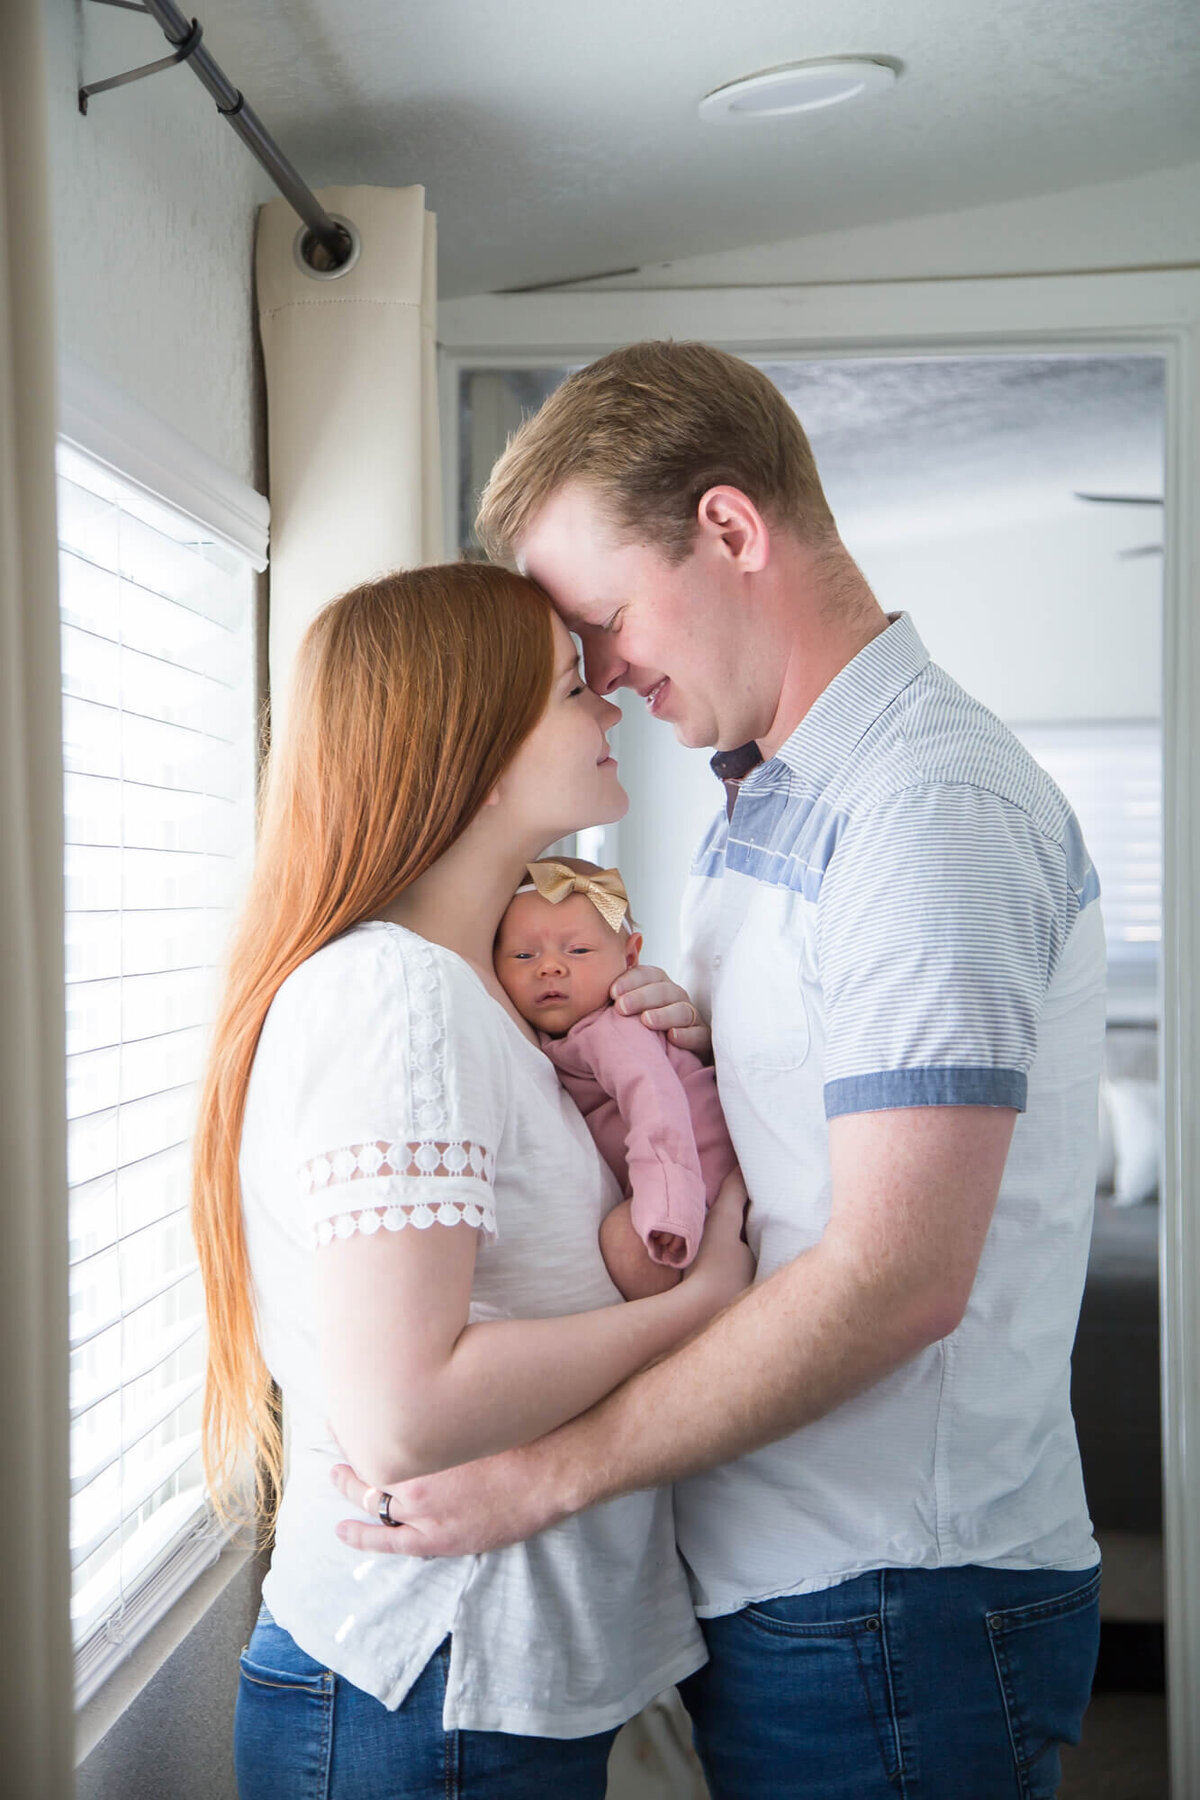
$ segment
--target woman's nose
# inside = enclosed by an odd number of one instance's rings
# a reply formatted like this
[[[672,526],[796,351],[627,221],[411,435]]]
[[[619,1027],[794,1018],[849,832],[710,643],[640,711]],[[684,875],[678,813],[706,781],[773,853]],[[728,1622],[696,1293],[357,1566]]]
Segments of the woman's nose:
[[[591,688],[593,712],[605,734],[612,730],[622,717],[620,707],[603,697],[593,684]]]

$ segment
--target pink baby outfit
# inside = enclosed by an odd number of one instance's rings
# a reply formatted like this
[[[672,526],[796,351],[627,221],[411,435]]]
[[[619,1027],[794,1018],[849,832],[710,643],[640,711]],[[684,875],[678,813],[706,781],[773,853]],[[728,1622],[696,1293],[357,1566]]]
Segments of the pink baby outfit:
[[[654,1260],[687,1267],[697,1252],[707,1210],[736,1161],[719,1102],[714,1070],[658,1032],[607,1004],[579,1020],[563,1038],[539,1034],[540,1043],[584,1117],[601,1153],[632,1201],[631,1220]],[[652,1232],[672,1233],[686,1241],[683,1255],[667,1255],[649,1241]]]

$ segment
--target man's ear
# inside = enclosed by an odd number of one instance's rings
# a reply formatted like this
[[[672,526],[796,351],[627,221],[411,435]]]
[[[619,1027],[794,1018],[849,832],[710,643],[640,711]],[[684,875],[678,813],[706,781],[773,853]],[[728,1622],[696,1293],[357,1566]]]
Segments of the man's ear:
[[[770,529],[763,515],[745,493],[733,486],[723,485],[708,489],[697,504],[697,525],[701,534],[722,547],[726,555],[747,572],[757,572],[766,567],[770,559]]]
[[[642,933],[632,932],[625,945],[625,965],[627,969],[637,965],[643,943]]]

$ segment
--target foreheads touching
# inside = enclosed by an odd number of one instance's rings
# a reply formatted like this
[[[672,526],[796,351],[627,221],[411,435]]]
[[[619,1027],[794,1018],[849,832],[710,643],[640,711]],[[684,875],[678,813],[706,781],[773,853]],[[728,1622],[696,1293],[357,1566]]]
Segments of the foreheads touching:
[[[483,495],[476,528],[493,557],[512,559],[543,588],[582,644],[588,683],[599,694],[632,687],[685,746],[727,749],[769,734],[778,720],[784,667],[831,555],[844,557],[805,433],[789,404],[761,370],[706,345],[664,342],[632,345],[575,373],[522,426],[495,467]]]

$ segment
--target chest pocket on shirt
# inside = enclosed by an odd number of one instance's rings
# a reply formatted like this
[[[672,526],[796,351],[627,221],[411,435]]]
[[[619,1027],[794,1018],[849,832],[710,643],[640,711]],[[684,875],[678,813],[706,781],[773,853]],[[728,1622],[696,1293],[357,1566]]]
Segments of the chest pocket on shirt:
[[[808,1056],[811,1038],[805,992],[808,955],[803,940],[780,929],[781,920],[759,916],[757,909],[746,918],[714,975],[714,1051],[718,1066],[727,1059],[741,1071],[763,1074],[790,1072],[799,1068]]]

